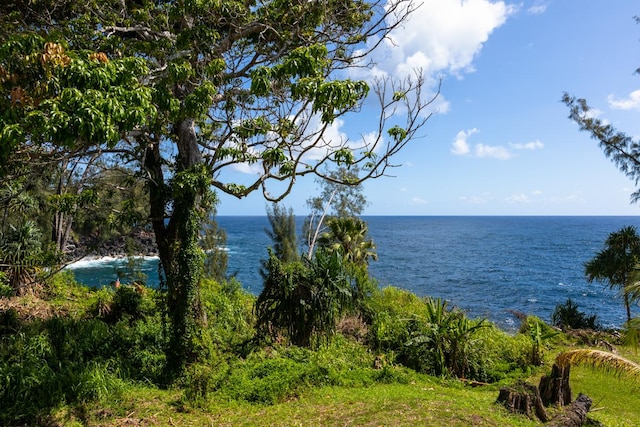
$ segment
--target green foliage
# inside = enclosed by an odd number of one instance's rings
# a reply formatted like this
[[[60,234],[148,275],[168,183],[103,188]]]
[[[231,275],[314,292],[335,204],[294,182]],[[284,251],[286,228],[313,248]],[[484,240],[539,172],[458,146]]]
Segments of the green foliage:
[[[531,353],[529,363],[534,366],[540,366],[543,362],[543,351],[551,339],[560,335],[558,331],[554,329],[536,316],[527,316],[523,321],[520,327],[520,333],[524,334],[529,336],[532,342]]]
[[[352,217],[338,217],[327,219],[327,226],[328,230],[322,234],[318,240],[318,246],[325,249],[330,252],[339,252],[347,262],[354,264],[356,266],[367,266],[370,259],[377,260],[374,241],[368,238],[368,229],[366,221]]]
[[[276,346],[254,352],[244,358],[224,361],[218,359],[207,365],[197,364],[190,367],[185,378],[185,403],[195,406],[205,406],[208,401],[217,400],[236,400],[262,404],[273,404],[282,402],[298,396],[314,387],[327,386],[340,386],[353,387],[370,386],[376,383],[408,383],[410,375],[406,369],[388,364],[375,368],[374,357],[364,346],[337,336],[332,342],[322,346],[313,351],[305,348]]]
[[[406,348],[403,354],[409,364],[415,366],[418,370],[438,376],[453,376],[463,378],[469,378],[470,372],[469,364],[472,337],[475,331],[486,326],[484,320],[469,320],[461,310],[449,307],[447,302],[439,299],[425,298],[425,316],[414,319],[408,323],[410,339],[404,344]]]
[[[267,216],[272,230],[264,229],[273,242],[273,251],[275,256],[280,260],[285,263],[297,261],[300,257],[298,249],[298,243],[296,231],[296,219],[292,208],[287,209],[277,204],[273,204],[271,209],[267,209]]]
[[[76,282],[73,271],[66,269],[48,277],[44,283],[46,295],[49,299],[63,301],[68,299],[75,300],[85,300],[88,289],[82,285]]]
[[[351,297],[351,287],[349,278],[341,255],[337,253],[330,254],[319,250],[311,260],[304,258],[300,262],[282,263],[271,250],[266,266],[267,275],[265,279],[264,287],[256,303],[257,326],[259,335],[275,337],[279,334],[286,334],[293,344],[305,347],[312,344],[312,338],[322,339],[331,337],[335,332],[336,323],[342,312],[346,310]]]
[[[430,298],[421,299],[411,292],[388,286],[372,296],[368,302],[370,320],[369,337],[370,344],[375,350],[394,354],[395,360],[407,366],[432,375],[445,376],[456,376],[483,381],[496,381],[527,369],[531,343],[528,338],[521,335],[512,337],[483,321],[469,319],[458,309],[450,309],[446,302]]]
[[[13,295],[13,290],[11,286],[10,286],[8,282],[7,275],[5,272],[0,271],[0,298],[7,297],[9,297]]]
[[[585,274],[590,282],[594,280],[607,283],[611,289],[618,288],[623,296],[627,317],[627,321],[631,319],[630,304],[634,301],[635,293],[631,292],[629,288],[635,280],[636,272],[640,256],[640,239],[634,226],[626,226],[615,232],[610,233],[605,242],[605,249],[597,253],[596,256],[585,264]]]
[[[151,220],[166,282],[169,329],[168,365],[180,371],[184,365],[197,361],[192,351],[203,324],[198,289],[205,257],[197,243],[201,222],[212,206],[211,186],[240,198],[260,189],[268,200],[280,200],[289,193],[297,176],[318,172],[322,164],[351,165],[366,161],[370,166],[364,178],[383,176],[389,159],[426,120],[419,119],[425,106],[419,99],[409,109],[407,137],[386,145],[380,135],[362,149],[381,153],[375,161],[349,149],[346,140],[331,145],[320,158],[302,161],[304,151],[326,147],[326,125],[307,133],[318,116],[324,125],[359,109],[370,90],[366,82],[341,78],[343,71],[367,55],[361,50],[370,36],[380,41],[414,9],[409,0],[391,8],[358,0],[322,2],[293,2],[277,0],[264,2],[214,1],[106,2],[61,1],[14,2],[0,6],[0,174],[6,177],[33,160],[69,171],[75,161],[81,171],[90,162],[100,162],[100,168],[111,169],[118,164],[135,170],[134,181],[145,182],[150,210],[144,213],[130,205],[126,212],[139,214],[140,221]],[[254,162],[261,172],[245,183],[224,182],[234,164]],[[51,199],[75,217],[81,200],[64,190]],[[61,249],[75,218],[59,219],[57,246]],[[379,99],[387,84],[402,92],[407,86],[418,95],[421,84],[380,82]],[[381,106],[379,134],[399,98]],[[86,202],[100,202],[100,194],[88,192]],[[114,211],[109,213],[109,225],[117,221]],[[278,194],[266,190],[272,183]],[[96,225],[86,218],[82,225]]]
[[[205,311],[208,325],[201,333],[209,335],[212,344],[216,352],[229,352],[234,353],[242,351],[244,346],[254,337],[255,331],[254,315],[253,310],[255,301],[255,297],[242,289],[239,283],[234,278],[227,281],[220,282],[212,280],[204,280],[201,289],[201,298],[202,306]]]
[[[15,146],[30,138],[34,143],[53,142],[71,148],[81,141],[104,143],[112,147],[119,141],[122,132],[144,123],[156,113],[151,101],[152,90],[139,83],[138,78],[149,71],[143,59],[130,57],[109,60],[106,56],[100,57],[74,52],[67,52],[62,44],[24,34],[17,34],[0,45],[0,62],[6,75],[12,76],[12,81],[0,80],[0,90],[11,95],[3,98],[3,111],[8,112],[0,117],[0,121],[9,126],[19,124],[19,132],[1,132],[0,140],[8,146]]]
[[[2,260],[3,268],[8,280],[8,285],[12,288],[14,293],[19,294],[23,293],[25,287],[35,281],[35,275],[37,271],[37,266],[42,264],[44,254],[42,248],[42,236],[40,230],[33,221],[27,220],[16,226],[10,224],[8,232],[0,234],[0,260]]]
[[[26,424],[31,426],[59,405],[115,398],[130,381],[159,382],[163,374],[165,357],[163,351],[165,344],[160,314],[155,307],[155,296],[153,291],[147,290],[133,307],[127,291],[113,292],[85,290],[83,305],[102,300],[112,311],[105,313],[108,322],[96,317],[57,316],[42,320],[24,321],[16,318],[15,312],[11,321],[8,313],[3,314],[6,327],[0,337],[0,425]],[[85,311],[80,309],[75,309],[80,315]]]
[[[562,304],[558,304],[555,308],[551,316],[551,321],[553,325],[560,328],[579,329],[588,329],[597,330],[600,328],[597,322],[597,316],[596,314],[589,316],[578,309],[578,305],[569,297],[566,302]]]

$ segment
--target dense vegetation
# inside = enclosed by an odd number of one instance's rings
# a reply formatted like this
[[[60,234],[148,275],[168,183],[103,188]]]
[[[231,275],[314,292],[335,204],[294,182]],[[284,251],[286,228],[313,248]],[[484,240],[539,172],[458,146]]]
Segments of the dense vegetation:
[[[461,312],[436,299],[418,297],[406,291],[391,287],[371,293],[364,303],[367,308],[366,318],[347,311],[338,316],[330,339],[292,345],[298,336],[283,330],[272,336],[261,336],[256,328],[255,297],[243,291],[237,282],[203,281],[203,316],[208,320],[197,339],[199,362],[190,365],[178,381],[166,389],[164,346],[168,344],[161,292],[141,286],[123,285],[117,288],[89,289],[75,283],[67,272],[47,280],[39,298],[32,296],[2,300],[0,327],[0,425],[45,424],[115,425],[129,413],[144,411],[145,405],[158,405],[158,399],[165,399],[163,421],[155,419],[158,425],[180,417],[224,417],[225,411],[241,407],[250,412],[272,411],[288,402],[311,399],[318,393],[336,394],[336,399],[344,399],[342,390],[358,390],[364,402],[376,390],[403,390],[402,398],[416,399],[415,390],[437,388],[442,394],[457,393],[473,407],[465,410],[493,425],[535,425],[520,416],[510,415],[492,403],[497,395],[497,386],[536,376],[548,368],[537,366],[565,348],[579,348],[599,340],[612,340],[607,334],[594,332],[574,335],[554,332],[537,318],[525,317],[519,332],[511,335],[480,319],[469,319]],[[426,420],[437,415],[432,425],[456,415],[422,407],[417,413]],[[631,425],[607,409],[602,414],[620,425]],[[455,378],[462,378],[469,384],[492,384],[466,390]],[[618,398],[615,390],[599,396],[609,402]],[[314,330],[314,337],[326,336],[324,330]],[[260,424],[257,417],[246,424]],[[410,400],[396,405],[413,405]],[[473,403],[477,398],[485,403]],[[623,380],[616,380],[622,388]]]

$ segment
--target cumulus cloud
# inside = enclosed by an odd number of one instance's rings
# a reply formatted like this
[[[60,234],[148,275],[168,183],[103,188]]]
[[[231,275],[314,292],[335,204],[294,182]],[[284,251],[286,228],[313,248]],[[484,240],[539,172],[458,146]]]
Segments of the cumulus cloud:
[[[394,30],[369,58],[376,65],[369,69],[353,69],[357,77],[371,80],[377,77],[392,76],[400,78],[412,76],[417,69],[421,71],[434,90],[441,76],[451,75],[460,77],[466,72],[474,71],[472,63],[493,31],[505,23],[508,17],[516,11],[516,6],[507,5],[504,1],[480,0],[423,0],[420,7],[411,14],[408,20]],[[444,100],[442,105],[438,105],[439,111],[449,106]],[[376,44],[380,40],[369,39],[370,45]]]
[[[538,140],[534,141],[525,143],[510,143],[509,145],[513,148],[517,150],[535,150],[544,148],[544,144]]]
[[[612,94],[608,98],[609,106],[614,109],[627,110],[640,110],[640,90],[637,90],[630,93],[628,97],[623,99],[616,99]]]
[[[479,132],[477,128],[474,128],[467,131],[459,131],[454,139],[453,146],[451,150],[453,154],[460,155],[464,155],[469,154],[471,150],[468,142],[468,138],[474,134]]]
[[[421,7],[413,13],[410,19],[403,27],[392,33],[392,43],[387,44],[388,48],[393,50],[392,57],[395,63],[382,65],[386,69],[394,66],[395,72],[405,74],[416,67],[422,68],[426,74],[431,75],[446,72],[456,74],[462,71],[469,71],[473,69],[472,62],[492,32],[503,24],[514,9],[502,1],[495,2],[487,0],[424,0]]]
[[[475,144],[472,148],[468,141],[471,136],[479,132],[477,128],[475,128],[465,131],[459,131],[453,141],[451,152],[455,155],[471,155],[482,158],[495,158],[505,160],[512,157],[511,153],[503,146],[493,146],[482,144]]]

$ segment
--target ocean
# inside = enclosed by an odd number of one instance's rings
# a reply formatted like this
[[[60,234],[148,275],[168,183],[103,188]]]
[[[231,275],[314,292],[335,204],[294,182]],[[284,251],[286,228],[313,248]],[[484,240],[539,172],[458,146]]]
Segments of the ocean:
[[[369,271],[382,287],[391,285],[409,290],[421,296],[439,297],[464,310],[471,317],[485,317],[508,331],[518,326],[514,311],[538,316],[548,322],[555,307],[571,298],[585,314],[596,314],[603,327],[620,327],[626,319],[622,300],[616,291],[607,289],[603,283],[588,283],[584,275],[584,264],[604,247],[604,242],[610,233],[628,225],[640,227],[640,217],[540,216],[499,216],[365,216],[370,236],[377,246],[378,261],[371,262]],[[247,291],[257,294],[261,291],[260,261],[267,257],[267,247],[272,244],[265,231],[270,226],[265,216],[222,216],[215,219],[226,232],[229,261],[228,274],[235,276]],[[127,265],[126,261],[114,259],[84,260],[70,267],[79,281],[89,286],[107,286],[116,279],[116,271],[138,268],[146,274],[148,286],[158,285],[157,259],[143,258]],[[637,304],[632,307],[632,315],[640,315],[640,308]],[[297,220],[301,226],[304,217]]]

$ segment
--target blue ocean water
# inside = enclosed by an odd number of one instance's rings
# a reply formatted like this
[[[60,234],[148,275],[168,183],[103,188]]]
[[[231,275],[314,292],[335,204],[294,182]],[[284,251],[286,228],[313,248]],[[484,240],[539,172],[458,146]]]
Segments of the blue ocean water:
[[[539,316],[548,321],[555,306],[571,298],[586,314],[597,314],[604,327],[620,327],[626,318],[621,297],[601,283],[587,283],[584,274],[584,263],[601,250],[608,234],[628,225],[640,227],[640,217],[521,217],[450,217],[424,216],[408,217],[373,216],[364,218],[368,223],[370,235],[377,247],[378,261],[370,264],[370,273],[383,286],[392,285],[410,290],[421,296],[439,297],[464,310],[472,317],[486,317],[507,330],[518,325],[512,310]],[[265,232],[269,220],[262,216],[221,217],[215,218],[219,225],[226,230],[229,259],[228,273],[234,275],[248,291],[257,294],[261,291],[260,260],[265,258],[271,242]],[[80,264],[72,268],[78,280],[90,286],[106,285],[115,279],[116,269],[127,269],[122,260],[97,260]],[[157,260],[144,259],[138,264],[144,268],[150,285],[157,284]],[[634,305],[632,314],[640,315],[640,307]]]

